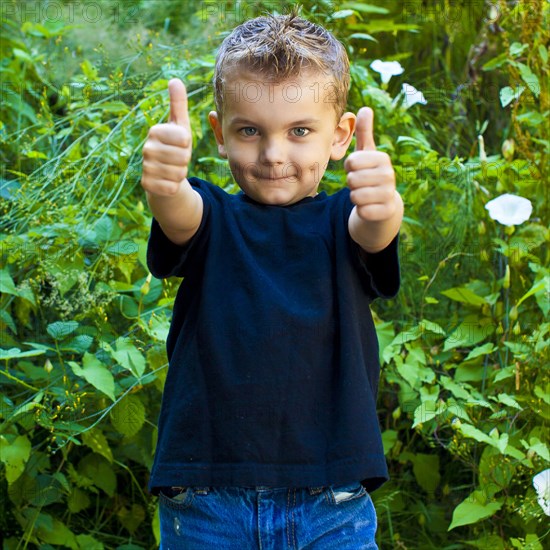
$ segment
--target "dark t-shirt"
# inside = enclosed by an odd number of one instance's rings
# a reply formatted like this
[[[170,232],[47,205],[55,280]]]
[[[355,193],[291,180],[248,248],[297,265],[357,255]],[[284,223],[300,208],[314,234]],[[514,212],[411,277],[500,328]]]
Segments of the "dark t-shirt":
[[[190,177],[190,182],[203,198],[204,214],[198,232],[186,246],[177,246],[167,239],[154,218],[147,252],[148,266],[155,277],[183,276],[175,303],[167,344],[169,367],[163,396],[156,453],[148,488],[155,494],[161,486],[231,486],[314,487],[360,480],[369,491],[379,487],[388,477],[376,409],[379,374],[378,344],[369,305],[375,297],[393,297],[399,289],[398,236],[384,251],[368,255],[349,237],[348,220],[352,207],[347,187],[330,196],[323,192],[286,207],[260,204],[242,193],[232,195],[206,181]]]

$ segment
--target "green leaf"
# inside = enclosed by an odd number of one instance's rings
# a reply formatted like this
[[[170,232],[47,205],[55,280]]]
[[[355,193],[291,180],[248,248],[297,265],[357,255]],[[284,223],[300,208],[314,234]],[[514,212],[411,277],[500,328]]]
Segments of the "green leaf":
[[[16,358],[29,357],[42,355],[46,352],[43,350],[36,350],[22,351],[18,348],[11,348],[7,350],[0,348],[0,360],[4,360]]]
[[[104,491],[108,495],[112,497],[115,494],[117,482],[115,474],[110,464],[100,455],[94,453],[89,455],[88,455],[81,460],[78,467],[79,474],[93,481],[93,484]]]
[[[494,326],[493,324],[482,319],[476,319],[469,317],[463,320],[460,324],[448,337],[445,341],[443,350],[446,351],[460,347],[470,347],[474,346],[491,335],[494,331]]]
[[[354,33],[349,36],[349,39],[370,40],[369,41],[379,42],[374,37],[368,34],[364,33]]]
[[[83,355],[83,365],[81,368],[76,362],[70,361],[68,363],[76,375],[83,378],[89,383],[115,401],[115,385],[113,376],[106,366],[93,355],[87,352]]]
[[[508,62],[508,56],[505,52],[490,60],[482,66],[482,71],[490,71],[503,65]]]
[[[365,13],[388,14],[389,10],[380,6],[373,5],[369,4],[365,4],[353,2],[346,2],[340,7],[347,9],[351,9],[360,12]]]
[[[516,119],[519,122],[524,123],[532,127],[536,127],[539,126],[545,122],[544,116],[540,113],[536,111],[526,111],[517,116]]]
[[[123,435],[129,437],[135,435],[142,427],[145,421],[146,412],[144,406],[139,397],[132,395],[127,395],[117,403],[110,413],[111,422],[117,431]]]
[[[414,412],[414,417],[413,428],[428,421],[445,412],[445,406],[440,403],[435,403],[430,401],[426,401],[417,406]]]
[[[451,392],[456,398],[463,399],[467,401],[472,398],[471,394],[465,389],[463,385],[457,383],[447,376],[441,376],[439,380],[443,387],[447,390]]]
[[[73,487],[73,488],[67,498],[67,506],[70,512],[74,513],[78,513],[85,509],[89,507],[91,503],[90,499],[87,493],[77,487]],[[80,542],[78,543],[82,546]]]
[[[336,12],[331,15],[332,19],[340,19],[349,17],[356,14],[353,10],[346,9],[348,10],[341,10]]]
[[[17,48],[13,48],[12,51],[16,58],[20,59],[28,63],[33,63],[33,60],[31,56],[26,52],[22,50]]]
[[[520,298],[516,304],[518,306],[529,297],[539,292],[548,292],[550,289],[550,277],[545,276],[543,279],[533,284],[532,288]]]
[[[542,387],[537,385],[534,389],[534,392],[537,397],[542,400],[547,404],[550,405],[550,393],[549,391],[545,391]]]
[[[499,97],[500,95],[500,100],[502,107],[506,107],[513,101],[519,99],[526,87],[520,86],[515,89],[507,86],[500,90]]]
[[[487,503],[483,503],[483,499],[480,495],[481,491],[475,491],[454,509],[453,514],[452,521],[448,529],[448,531],[460,526],[474,524],[495,514],[502,506],[501,502],[495,501]]]
[[[487,303],[485,299],[477,295],[471,290],[465,287],[457,287],[441,291],[441,294],[445,295],[451,299],[459,302],[468,304],[476,306],[481,306]]]
[[[384,451],[384,455],[387,455],[398,441],[398,432],[394,430],[389,429],[382,432],[382,439]]]
[[[527,85],[536,98],[540,95],[540,83],[537,77],[528,66],[522,63],[516,62],[515,64],[518,68],[521,76],[523,80]]]
[[[489,354],[495,352],[498,348],[491,343],[485,343],[484,345],[476,347],[471,351],[465,359],[467,361],[479,356]]]
[[[545,65],[547,64],[548,60],[548,53],[547,49],[544,45],[540,44],[538,49],[541,59]]]
[[[111,463],[113,462],[113,455],[106,438],[102,431],[98,428],[92,428],[82,433],[82,439],[83,443],[95,452],[103,456]]]
[[[139,504],[133,503],[130,510],[125,507],[121,507],[117,513],[119,520],[124,527],[132,534],[133,534],[144,520],[145,518],[145,511],[143,507]]]
[[[49,324],[47,327],[47,331],[49,335],[56,340],[60,340],[64,338],[75,331],[78,327],[79,323],[75,321],[59,321]]]
[[[80,550],[104,550],[104,547],[103,543],[99,541],[90,535],[77,535],[76,538]]]
[[[75,550],[79,550],[74,533],[63,523],[57,519],[50,516],[51,522],[44,522],[38,525],[36,529],[36,535],[41,541],[52,545],[68,547]],[[48,514],[40,514],[44,516]]]
[[[548,448],[546,444],[536,437],[531,437],[527,446],[528,450],[537,454],[544,460],[547,462],[550,462],[550,454]]]
[[[31,443],[25,435],[18,436],[10,443],[6,437],[0,435],[0,460],[5,466],[5,476],[9,485],[17,480],[21,475],[30,456],[31,450]]]
[[[419,32],[419,26],[415,24],[396,23],[392,20],[384,18],[379,19],[370,19],[367,24],[350,24],[348,29],[352,30],[365,31],[371,34],[374,34],[380,32],[388,32],[395,33],[398,31],[404,31]]]
[[[515,408],[519,410],[523,410],[522,408],[513,397],[504,393],[502,393],[498,395],[498,401],[508,406]]]
[[[472,438],[479,442],[483,442],[488,444],[492,446],[496,446],[494,440],[485,433],[471,425],[467,424],[460,424],[460,430],[466,438],[467,437]]]
[[[123,367],[128,370],[137,378],[141,377],[145,369],[146,365],[144,356],[141,353],[131,342],[129,338],[119,337],[116,342],[116,351],[112,351],[113,358]]]
[[[435,454],[423,454],[419,453],[415,455],[413,463],[413,472],[418,483],[428,494],[433,494],[437,488],[440,482],[439,463],[439,456]]]
[[[12,278],[8,271],[5,269],[0,270],[0,292],[4,294],[9,294],[17,296],[19,295]]]
[[[517,42],[513,42],[510,46],[509,51],[511,56],[516,57],[525,51],[530,46],[527,44],[522,44]]]
[[[497,535],[489,535],[485,536],[479,537],[474,540],[466,541],[468,545],[481,550],[506,550],[503,541],[501,537]]]

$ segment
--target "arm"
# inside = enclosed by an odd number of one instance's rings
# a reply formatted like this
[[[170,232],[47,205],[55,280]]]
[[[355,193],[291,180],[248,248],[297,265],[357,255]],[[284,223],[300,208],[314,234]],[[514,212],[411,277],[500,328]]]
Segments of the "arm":
[[[347,175],[347,183],[350,188],[350,199],[355,204],[348,221],[348,228],[351,238],[368,253],[376,253],[387,247],[399,231],[403,217],[404,206],[401,196],[396,190],[395,176],[390,157],[385,153],[376,150],[373,134],[373,111],[369,108],[361,108],[357,116],[356,129],[356,150],[348,156],[344,164]]]
[[[197,191],[193,190],[187,179],[184,179],[180,184],[175,194],[166,196],[158,195],[147,192],[147,200],[154,217],[158,222],[166,236],[175,244],[180,245],[184,245],[194,236],[198,229],[202,220],[203,208],[202,198]]]
[[[150,130],[143,151],[143,171],[141,183],[146,193],[148,204],[166,236],[175,244],[184,245],[195,235],[201,223],[203,212],[203,203],[200,194],[194,190],[187,179],[187,173],[192,151],[192,137],[188,112],[186,89],[181,81],[174,79],[169,82],[170,104],[170,123],[154,125]]]
[[[352,239],[367,252],[374,253],[381,251],[389,245],[399,231],[403,216],[404,208],[403,201],[399,193],[395,190],[393,205],[394,212],[387,219],[379,221],[371,221],[362,219],[358,213],[357,206],[354,207],[350,215],[348,223],[349,232]]]

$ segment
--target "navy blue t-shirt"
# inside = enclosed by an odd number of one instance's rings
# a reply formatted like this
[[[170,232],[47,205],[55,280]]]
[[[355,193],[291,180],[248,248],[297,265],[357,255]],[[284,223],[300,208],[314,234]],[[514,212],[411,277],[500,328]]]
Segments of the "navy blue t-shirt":
[[[379,487],[388,477],[376,409],[379,374],[378,344],[369,304],[375,297],[393,297],[399,289],[398,236],[383,252],[367,254],[349,237],[348,220],[352,207],[347,187],[330,196],[323,192],[286,207],[260,204],[241,192],[234,196],[206,181],[191,177],[189,181],[204,199],[204,214],[198,232],[186,246],[173,245],[153,218],[147,253],[148,266],[155,277],[183,276],[175,302],[167,344],[169,367],[162,400],[157,447],[148,489],[155,494],[161,486],[230,486],[315,487],[360,480],[369,491]]]

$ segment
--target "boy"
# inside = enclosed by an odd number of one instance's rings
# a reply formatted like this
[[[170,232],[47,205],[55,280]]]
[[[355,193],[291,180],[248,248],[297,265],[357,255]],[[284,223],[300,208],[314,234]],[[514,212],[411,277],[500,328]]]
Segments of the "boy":
[[[152,126],[144,150],[142,185],[154,216],[148,248],[148,264],[154,277],[183,276],[176,300],[167,345],[169,364],[159,424],[158,444],[149,487],[154,494],[159,494],[162,549],[343,549],[375,548],[376,516],[369,493],[388,479],[376,412],[376,396],[379,376],[378,345],[369,305],[374,298],[395,296],[399,286],[397,240],[403,212],[390,159],[373,144],[373,111],[362,107],[357,116],[345,110],[349,80],[349,63],[343,46],[326,30],[294,15],[258,17],[239,26],[224,40],[217,57],[214,81],[216,110],[208,115],[221,156],[226,158],[241,192],[233,196],[206,181],[186,176],[193,148],[185,88],[179,79],[170,81],[170,123]],[[343,159],[355,131],[357,148],[345,161],[348,187],[331,196],[316,191],[329,159]]]

